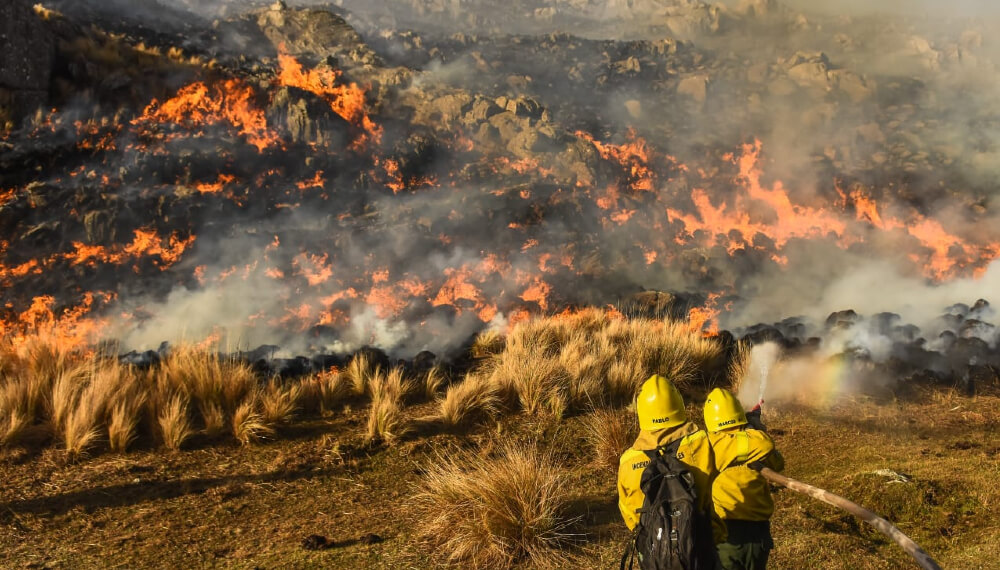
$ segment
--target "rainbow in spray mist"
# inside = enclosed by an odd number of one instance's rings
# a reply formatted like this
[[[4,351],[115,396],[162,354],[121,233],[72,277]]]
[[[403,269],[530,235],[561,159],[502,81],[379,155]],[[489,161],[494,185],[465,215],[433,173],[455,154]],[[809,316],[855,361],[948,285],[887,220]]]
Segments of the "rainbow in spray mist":
[[[795,403],[823,407],[831,405],[839,398],[859,391],[877,380],[872,378],[871,371],[862,364],[852,360],[845,354],[832,354],[822,350],[804,354],[786,354],[780,345],[769,342],[756,345],[750,350],[749,361],[739,385],[737,396],[746,409],[751,409],[762,401],[771,406],[786,403]]]

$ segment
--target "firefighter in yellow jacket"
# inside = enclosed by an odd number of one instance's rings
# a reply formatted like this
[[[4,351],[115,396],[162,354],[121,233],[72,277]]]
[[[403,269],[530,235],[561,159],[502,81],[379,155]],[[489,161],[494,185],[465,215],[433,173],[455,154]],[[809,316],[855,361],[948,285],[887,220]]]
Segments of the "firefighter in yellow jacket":
[[[727,539],[716,544],[724,570],[759,570],[765,568],[773,542],[770,531],[770,518],[775,508],[767,482],[759,473],[760,467],[767,467],[780,472],[784,467],[784,461],[767,432],[750,427],[742,406],[732,393],[716,387],[708,396],[704,411],[706,424],[718,473],[712,485],[712,499],[716,514],[725,523]]]
[[[677,458],[687,465],[692,475],[698,496],[699,508],[710,516],[712,511],[711,504],[711,481],[715,474],[714,459],[706,432],[693,423],[688,421],[682,397],[674,385],[663,376],[653,375],[642,385],[636,403],[640,432],[632,447],[624,452],[620,458],[618,477],[619,508],[626,525],[631,531],[638,524],[639,516],[636,511],[643,507],[645,496],[640,487],[641,476],[649,460],[643,450],[653,450],[667,445],[679,439]],[[720,524],[715,530],[717,542],[723,532]]]

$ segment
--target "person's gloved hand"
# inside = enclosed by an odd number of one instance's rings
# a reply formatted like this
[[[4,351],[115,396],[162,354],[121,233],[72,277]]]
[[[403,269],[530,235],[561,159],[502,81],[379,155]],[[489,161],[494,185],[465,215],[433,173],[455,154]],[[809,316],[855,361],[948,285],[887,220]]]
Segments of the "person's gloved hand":
[[[749,425],[753,428],[763,431],[767,431],[766,427],[763,423],[761,417],[762,410],[759,403],[755,408],[748,412],[746,412],[746,418]]]

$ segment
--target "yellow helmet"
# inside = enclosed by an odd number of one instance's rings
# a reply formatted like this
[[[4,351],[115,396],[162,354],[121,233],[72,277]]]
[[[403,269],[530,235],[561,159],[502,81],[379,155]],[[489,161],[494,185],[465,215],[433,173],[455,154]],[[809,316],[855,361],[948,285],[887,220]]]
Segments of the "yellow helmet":
[[[636,400],[636,410],[639,421],[639,425],[642,430],[652,431],[676,426],[684,423],[687,419],[683,398],[675,386],[665,377],[658,375],[653,375],[643,383]]]
[[[711,432],[716,432],[738,426],[747,424],[746,416],[742,405],[730,391],[720,388],[715,388],[709,394],[705,403],[704,416],[707,429]]]

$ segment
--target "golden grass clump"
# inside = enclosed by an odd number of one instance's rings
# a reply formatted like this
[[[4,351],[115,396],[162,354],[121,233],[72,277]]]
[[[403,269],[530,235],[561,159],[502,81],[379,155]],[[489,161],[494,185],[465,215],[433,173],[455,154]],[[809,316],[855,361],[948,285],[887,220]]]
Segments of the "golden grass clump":
[[[267,424],[261,413],[257,411],[257,398],[255,394],[249,397],[236,408],[232,417],[232,432],[235,438],[243,445],[249,445],[259,441],[274,433],[273,428]]]
[[[106,404],[100,393],[95,390],[87,389],[82,391],[77,398],[74,406],[69,412],[62,430],[61,435],[66,451],[73,456],[81,455],[96,442],[100,435],[98,420],[103,411],[102,409]]]
[[[353,396],[363,396],[369,393],[371,381],[379,372],[378,367],[373,367],[368,357],[365,353],[362,352],[355,355],[350,361],[343,371],[342,374],[352,387]]]
[[[566,532],[574,520],[567,515],[571,487],[566,474],[550,454],[539,451],[533,446],[524,446],[511,442],[503,445],[498,456],[484,459],[467,452],[443,457],[430,464],[414,500],[420,523],[420,534],[441,562],[469,567],[509,567],[522,562],[532,567],[554,567],[567,559],[562,550],[574,537]]]
[[[565,391],[569,382],[569,376],[557,359],[506,352],[499,357],[490,377],[490,381],[504,394],[516,401],[521,410],[530,415],[537,415],[565,400]]]
[[[52,431],[51,422],[46,422],[46,418],[51,417],[53,389],[58,379],[64,375],[68,380],[62,384],[62,391],[67,397],[57,403],[61,417],[65,418],[75,393],[68,393],[70,388],[75,389],[76,382],[69,382],[69,376],[75,379],[84,377],[80,356],[69,354],[45,338],[35,337],[18,346],[7,339],[0,341],[0,442],[4,445],[16,445],[32,429],[48,423],[47,430]]]
[[[439,399],[438,404],[439,409],[438,416],[439,421],[448,427],[457,427],[479,418],[495,416],[499,411],[501,400],[497,387],[486,377],[478,374],[468,374],[463,381],[450,385],[447,389],[443,398]]]
[[[713,370],[722,354],[719,344],[691,329],[687,323],[649,319],[624,319],[619,314],[597,309],[587,309],[580,312],[530,320],[516,324],[509,333],[503,351],[484,358],[476,372],[489,378],[498,391],[525,413],[534,414],[546,410],[558,415],[563,411],[582,411],[596,406],[621,405],[630,402],[642,382],[654,373],[667,376],[682,389],[699,372]]]
[[[168,403],[158,412],[157,421],[161,438],[165,447],[172,450],[179,450],[185,441],[193,435],[193,431],[188,415],[189,400],[184,394],[178,393],[169,398]]]
[[[369,389],[372,401],[387,400],[401,402],[415,392],[416,388],[416,384],[411,380],[405,377],[404,371],[400,366],[392,369],[387,373],[377,369],[369,382]]]
[[[301,382],[301,392],[299,400],[302,409],[307,412],[317,412],[323,415],[330,413],[347,398],[352,394],[353,388],[346,376],[336,369],[331,369],[316,374],[306,379]]]
[[[477,334],[470,349],[471,353],[474,358],[485,358],[499,354],[504,350],[506,343],[505,337],[498,331],[494,329],[489,329]]]
[[[609,469],[615,473],[618,468],[620,455],[632,444],[638,430],[637,419],[634,411],[627,409],[597,408],[584,418],[584,423],[586,430],[586,438],[593,449],[595,465]]]
[[[138,428],[143,408],[145,404],[145,394],[139,394],[134,399],[119,401],[111,410],[108,425],[108,436],[110,449],[115,452],[122,453],[138,438]]]
[[[223,358],[216,354],[188,345],[173,349],[156,372],[156,382],[170,393],[180,391],[187,395],[193,408],[199,412],[203,431],[211,437],[223,432],[226,421],[258,385],[258,379],[249,364]]]
[[[537,318],[521,322],[515,325],[508,334],[505,351],[497,356],[510,353],[515,354],[536,355],[548,357],[556,356],[563,345],[571,334],[567,329],[566,322],[558,319]]]
[[[285,425],[293,419],[298,409],[298,402],[302,392],[301,386],[296,382],[285,383],[277,379],[272,379],[261,392],[259,398],[262,418],[264,422],[272,426]]]
[[[17,380],[4,384],[0,390],[0,444],[7,446],[16,444],[24,433],[32,424],[33,416],[27,409],[27,403],[29,399],[26,395],[29,389],[27,382]]]
[[[404,402],[406,398],[416,390],[416,384],[409,379],[405,378],[403,369],[397,367],[385,373],[377,369],[369,383],[372,401],[366,425],[366,436],[369,442],[380,441],[390,445],[408,432],[410,427],[403,413]]]
[[[219,402],[198,402],[198,410],[203,422],[203,432],[210,438],[215,438],[225,434],[227,415]]]
[[[424,376],[423,387],[424,397],[431,401],[439,395],[447,380],[447,376],[441,366],[434,366],[427,371]]]
[[[134,371],[116,361],[93,357],[89,362],[74,369],[64,370],[55,380],[52,386],[50,424],[53,432],[62,442],[70,455],[77,456],[84,454],[106,434],[112,450],[122,450],[134,440],[136,428],[142,413],[142,397],[138,378]]]
[[[410,431],[410,427],[403,413],[403,408],[400,402],[388,399],[373,400],[366,423],[366,438],[370,443],[382,442],[390,446]]]
[[[641,385],[650,375],[647,368],[637,361],[631,359],[621,358],[612,362],[606,372],[606,392],[610,401],[617,403],[624,403],[630,401]]]
[[[253,388],[256,382],[256,377],[249,364],[225,358],[215,353],[200,349],[194,346],[186,345],[173,349],[160,369],[168,376],[172,376],[175,384],[184,384],[194,396],[207,400],[214,399],[230,404],[237,401]]]

